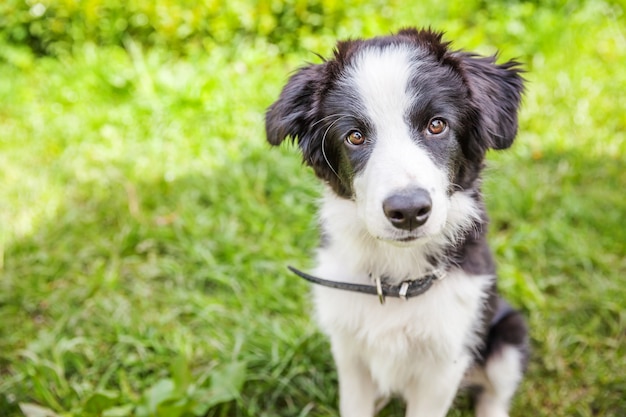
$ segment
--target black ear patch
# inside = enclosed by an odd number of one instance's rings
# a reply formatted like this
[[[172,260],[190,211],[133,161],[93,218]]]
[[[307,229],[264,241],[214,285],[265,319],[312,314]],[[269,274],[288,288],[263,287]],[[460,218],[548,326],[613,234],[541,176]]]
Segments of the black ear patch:
[[[522,69],[517,61],[510,61],[503,64],[495,64],[496,57],[480,57],[476,55],[465,53],[461,53],[456,57],[460,58],[459,68],[469,89],[475,119],[473,125],[472,142],[481,148],[482,154],[487,148],[498,149],[505,149],[511,146],[516,135],[518,126],[518,112],[523,91]]]
[[[301,69],[291,77],[283,89],[278,100],[269,107],[266,113],[266,135],[268,142],[272,145],[278,145],[288,138],[297,143],[302,152],[303,160],[307,165],[311,166],[318,177],[327,183],[336,191],[338,195],[347,196],[351,194],[349,184],[341,179],[337,173],[339,169],[339,154],[338,145],[324,141],[325,126],[321,108],[324,95],[332,82],[336,69],[336,61],[328,61],[321,64],[312,64]]]
[[[316,65],[312,64],[301,69],[291,77],[282,91],[278,100],[269,107],[266,113],[266,136],[269,143],[277,146],[289,137],[293,140],[299,142],[306,136],[311,124],[315,122],[316,114],[316,101],[319,101],[319,95],[323,79],[323,65]]]

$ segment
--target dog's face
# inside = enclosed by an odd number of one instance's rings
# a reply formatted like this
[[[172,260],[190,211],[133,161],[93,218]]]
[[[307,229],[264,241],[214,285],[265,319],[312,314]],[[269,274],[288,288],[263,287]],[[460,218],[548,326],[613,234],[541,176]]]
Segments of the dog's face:
[[[522,81],[515,61],[496,66],[493,59],[450,50],[437,33],[408,29],[388,37],[340,42],[332,59],[320,64],[307,66],[292,76],[278,100],[267,110],[266,123],[268,141],[275,146],[289,136],[298,142],[305,160],[338,196],[355,202],[355,213],[371,235],[378,239],[394,242],[411,242],[438,235],[451,220],[460,203],[459,194],[475,186],[487,148],[502,149],[510,146],[517,131],[517,112],[522,91]]]

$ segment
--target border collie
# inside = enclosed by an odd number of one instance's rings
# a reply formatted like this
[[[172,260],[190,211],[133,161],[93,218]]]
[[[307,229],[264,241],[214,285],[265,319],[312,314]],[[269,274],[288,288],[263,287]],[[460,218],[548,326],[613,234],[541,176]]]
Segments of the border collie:
[[[459,387],[474,387],[477,417],[507,417],[510,403],[527,363],[527,330],[523,318],[497,295],[495,267],[486,240],[487,218],[480,190],[480,177],[486,150],[509,148],[517,132],[517,114],[524,85],[518,61],[496,64],[496,59],[450,49],[440,33],[429,30],[405,29],[389,36],[339,42],[331,59],[305,66],[291,76],[277,101],[270,106],[265,117],[268,143],[278,145],[288,137],[299,144],[305,162],[326,185],[320,206],[321,243],[312,275],[291,269],[312,282],[316,317],[322,330],[329,336],[338,373],[341,417],[372,417],[390,396],[401,396],[406,402],[406,417],[445,417]]]

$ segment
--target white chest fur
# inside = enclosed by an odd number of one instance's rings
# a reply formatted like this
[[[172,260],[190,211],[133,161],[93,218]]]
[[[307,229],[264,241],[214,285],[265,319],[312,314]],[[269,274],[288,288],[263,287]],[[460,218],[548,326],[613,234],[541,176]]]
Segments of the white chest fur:
[[[384,305],[379,304],[378,297],[315,286],[314,293],[316,316],[322,330],[329,335],[334,349],[342,349],[344,355],[353,355],[365,364],[377,386],[378,393],[382,395],[399,392],[411,381],[428,377],[428,365],[432,364],[436,368],[457,362],[467,363],[471,347],[477,345],[476,332],[480,322],[481,308],[492,280],[491,276],[469,276],[460,270],[452,270],[444,279],[435,283],[427,293],[407,301],[389,298]],[[329,266],[321,264],[315,272],[339,280],[338,272],[330,273]]]

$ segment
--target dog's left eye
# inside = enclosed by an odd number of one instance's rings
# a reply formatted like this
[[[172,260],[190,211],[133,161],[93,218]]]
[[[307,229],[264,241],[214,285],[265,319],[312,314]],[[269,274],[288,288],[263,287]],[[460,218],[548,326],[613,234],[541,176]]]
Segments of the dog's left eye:
[[[444,119],[438,118],[434,118],[430,120],[430,121],[427,129],[429,134],[434,135],[438,135],[444,132],[447,128],[447,123]]]

